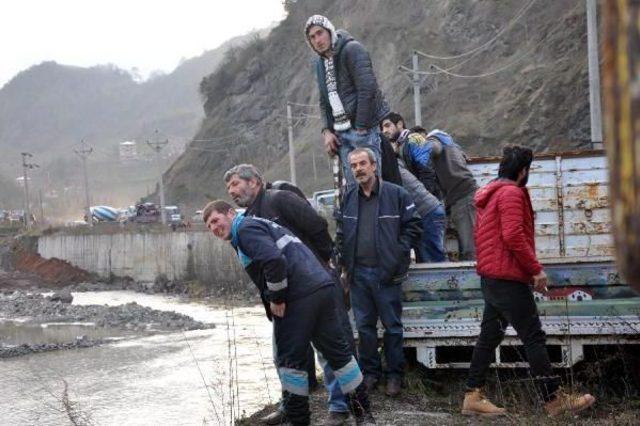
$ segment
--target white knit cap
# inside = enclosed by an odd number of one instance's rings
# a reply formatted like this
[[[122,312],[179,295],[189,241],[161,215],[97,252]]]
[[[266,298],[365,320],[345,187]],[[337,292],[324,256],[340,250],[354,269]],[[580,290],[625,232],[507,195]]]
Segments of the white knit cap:
[[[305,39],[310,48],[315,51],[309,40],[308,33],[310,27],[315,26],[319,26],[325,29],[330,32],[331,38],[331,47],[334,48],[337,42],[337,34],[334,26],[329,19],[324,16],[320,15],[312,15],[306,22],[304,30]]]

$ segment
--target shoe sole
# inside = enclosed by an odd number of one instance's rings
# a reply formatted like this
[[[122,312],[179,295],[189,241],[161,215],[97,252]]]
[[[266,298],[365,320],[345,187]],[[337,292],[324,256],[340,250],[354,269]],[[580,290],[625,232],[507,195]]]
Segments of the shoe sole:
[[[589,408],[593,406],[596,401],[594,398],[590,403],[586,405],[576,409],[570,410],[572,409],[560,411],[559,413],[553,414],[548,414],[550,418],[551,417],[557,417],[562,415],[566,413],[575,414],[576,414]]]
[[[463,410],[462,409],[461,414],[467,416],[489,417],[496,417],[503,416],[507,414],[506,412],[498,413],[483,413],[467,410]]]

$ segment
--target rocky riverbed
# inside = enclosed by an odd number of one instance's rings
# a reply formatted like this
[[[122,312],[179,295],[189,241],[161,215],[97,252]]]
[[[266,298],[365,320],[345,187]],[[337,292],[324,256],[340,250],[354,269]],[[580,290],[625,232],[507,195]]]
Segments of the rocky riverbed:
[[[142,306],[132,302],[116,306],[96,305],[73,305],[65,293],[46,296],[42,294],[14,291],[0,294],[0,318],[15,325],[15,320],[24,327],[36,325],[46,326],[52,322],[58,326],[66,324],[71,325],[81,323],[89,326],[88,330],[97,328],[111,330],[115,336],[122,336],[121,331],[144,333],[154,333],[206,329],[215,326],[198,321],[188,316],[174,312],[157,310]],[[89,335],[81,335],[64,341],[48,342],[32,342],[16,344],[7,343],[4,339],[0,340],[0,358],[24,355],[35,352],[90,347],[111,340],[107,337],[93,337]]]

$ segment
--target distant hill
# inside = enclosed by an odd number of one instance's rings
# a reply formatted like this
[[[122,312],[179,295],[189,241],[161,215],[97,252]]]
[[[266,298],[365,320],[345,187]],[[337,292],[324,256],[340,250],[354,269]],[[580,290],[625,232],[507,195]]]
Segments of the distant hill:
[[[38,152],[40,159],[71,154],[70,147],[83,139],[98,147],[109,143],[112,147],[120,141],[135,139],[144,140],[150,138],[155,129],[159,129],[169,138],[183,141],[191,137],[198,127],[203,117],[203,110],[198,88],[202,78],[215,70],[229,49],[241,45],[257,35],[253,34],[232,39],[217,48],[185,61],[169,74],[156,76],[145,82],[137,83],[131,74],[112,65],[103,65],[87,68],[64,65],[53,62],[44,62],[20,73],[0,89],[0,147],[6,155],[0,159],[0,163],[7,161],[8,157],[25,150]]]
[[[87,68],[44,62],[20,73],[0,89],[0,175],[6,176],[7,188],[0,191],[0,199],[16,208],[21,205],[21,200],[9,185],[21,170],[20,152],[27,151],[34,154],[32,161],[41,166],[33,172],[32,204],[40,189],[44,193],[45,202],[50,204],[50,211],[57,216],[67,213],[70,218],[81,216],[84,197],[80,162],[72,149],[83,139],[95,149],[88,161],[90,187],[93,202],[121,206],[130,204],[156,188],[157,174],[152,154],[143,142],[153,138],[155,129],[160,130],[162,138],[168,138],[175,147],[163,151],[164,168],[173,159],[169,153],[178,150],[198,129],[204,117],[203,102],[198,89],[202,79],[214,71],[230,55],[245,44],[269,32],[265,29],[229,40],[216,49],[208,51],[197,57],[185,60],[171,73],[157,75],[144,82],[137,82],[131,74],[112,65],[103,65]],[[126,140],[138,140],[138,152],[150,158],[138,163],[120,164],[117,160],[117,145]]]
[[[308,16],[318,13],[328,16],[338,28],[344,28],[365,45],[371,54],[379,83],[392,107],[414,122],[412,86],[407,76],[398,70],[399,65],[411,66],[411,55],[414,49],[447,59],[420,58],[420,68],[428,73],[422,83],[422,114],[424,127],[446,129],[473,155],[499,153],[500,145],[508,142],[529,145],[537,151],[572,149],[586,146],[589,139],[589,119],[586,20],[584,3],[572,0],[492,1],[446,0],[439,1],[411,0],[396,2],[380,0],[285,0],[288,16],[269,35],[228,56],[225,65],[207,77],[201,87],[205,103],[206,117],[186,151],[165,175],[169,198],[199,207],[208,199],[225,194],[220,180],[225,169],[240,161],[254,161],[272,179],[289,179],[287,134],[285,117],[287,100],[312,106],[294,106],[296,159],[299,183],[307,193],[332,186],[328,163],[320,145],[316,82],[311,63],[316,57],[305,43],[302,30]]]

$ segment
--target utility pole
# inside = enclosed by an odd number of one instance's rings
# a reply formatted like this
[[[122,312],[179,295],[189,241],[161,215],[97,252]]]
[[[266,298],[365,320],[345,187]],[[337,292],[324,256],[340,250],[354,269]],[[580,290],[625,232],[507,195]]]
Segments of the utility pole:
[[[81,140],[80,147],[81,148],[72,150],[80,157],[82,161],[83,173],[84,184],[85,198],[85,215],[89,226],[92,227],[93,225],[93,221],[92,214],[90,209],[91,203],[89,192],[88,176],[87,172],[86,161],[88,157],[92,152],[93,148],[87,145],[84,140]]]
[[[295,185],[297,184],[296,179],[295,154],[295,150],[293,140],[293,124],[291,104],[287,101],[287,118],[288,136],[289,152],[290,172],[290,176],[291,182]]]
[[[317,173],[317,167],[316,162],[315,149],[313,145],[311,148],[312,158],[312,162],[314,177],[314,183],[317,182],[318,178]]]
[[[41,221],[44,225],[45,219],[43,202],[42,189],[39,189],[39,195],[40,213]]]
[[[36,168],[40,167],[34,163],[28,163],[26,159],[33,157],[33,155],[27,152],[22,152],[23,179],[24,185],[24,195],[25,199],[24,203],[25,215],[25,227],[29,230],[31,223],[31,216],[29,196],[28,179],[28,174],[27,170]]]
[[[415,126],[422,126],[421,113],[421,99],[420,94],[421,80],[419,72],[418,53],[414,50],[412,58],[412,78],[414,101],[414,110]]]
[[[600,85],[600,75],[599,66],[598,43],[597,8],[597,0],[586,0],[588,40],[588,60],[589,82],[590,104],[591,140],[593,149],[603,149],[602,115],[601,110]]]
[[[155,130],[155,137],[153,142],[147,140],[147,143],[156,153],[157,164],[160,194],[160,207],[162,224],[165,225],[167,224],[165,208],[165,200],[163,180],[162,173],[162,166],[160,152],[168,143],[167,138],[163,141],[160,140],[158,130]]]

